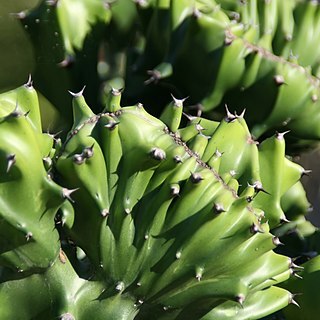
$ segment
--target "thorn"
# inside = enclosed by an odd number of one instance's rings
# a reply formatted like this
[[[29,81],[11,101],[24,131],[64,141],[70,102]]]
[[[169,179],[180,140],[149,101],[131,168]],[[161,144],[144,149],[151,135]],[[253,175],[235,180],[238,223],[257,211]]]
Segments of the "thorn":
[[[217,158],[220,158],[223,154],[223,152],[220,152],[217,148],[214,154]]]
[[[170,187],[170,192],[171,196],[173,196],[174,197],[179,195],[180,190],[180,186],[177,184],[175,184]]]
[[[117,292],[118,291],[119,292],[124,290],[125,286],[123,282],[121,281],[119,282],[118,282],[115,288]]]
[[[148,69],[147,74],[150,75],[150,78],[144,81],[144,84],[147,85],[148,85],[154,82],[156,84],[159,80],[160,78],[161,80],[161,73],[157,70],[149,70]]]
[[[293,270],[292,271],[292,275],[296,277],[297,278],[302,280],[303,278],[303,277],[299,275]]]
[[[82,96],[86,86],[85,86],[81,89],[82,90],[77,93],[75,93],[69,90],[68,91],[74,98],[79,97],[81,97]]]
[[[123,88],[117,89],[113,87],[111,87],[111,94],[114,96],[120,96],[123,91]]]
[[[274,236],[272,239],[272,241],[275,246],[284,245],[280,240],[278,237]]]
[[[285,83],[284,77],[281,75],[275,75],[274,77],[274,81],[278,87],[279,86],[280,86]]]
[[[215,202],[214,207],[215,212],[219,214],[219,213],[226,212],[226,211],[223,206],[224,205],[218,204],[220,203],[216,203]]]
[[[204,129],[200,124],[201,120],[200,119],[199,123],[196,124],[195,127],[199,134],[200,132],[201,134],[202,129],[203,131]]]
[[[250,203],[252,202],[254,198],[252,197],[254,196],[247,196],[246,199],[247,202]]]
[[[197,117],[190,115],[186,114],[188,113],[183,112],[183,114],[190,122],[196,119]]]
[[[9,172],[13,166],[16,162],[16,155],[14,154],[9,154],[7,157],[7,166],[6,173],[10,173]]]
[[[200,183],[203,179],[203,178],[200,173],[191,173],[191,182],[195,184],[196,184]]]
[[[82,156],[86,159],[91,158],[94,154],[93,148],[94,146],[94,142],[91,147],[87,147],[83,149]]]
[[[309,176],[309,173],[312,173],[312,170],[307,170],[303,169],[301,176]]]
[[[275,135],[278,140],[280,140],[284,139],[284,135],[290,132],[290,130],[286,131],[281,133],[280,132],[276,132],[276,135]]]
[[[235,170],[230,170],[229,172],[232,177],[235,177],[237,173]]]
[[[155,147],[151,149],[150,154],[153,159],[161,161],[162,160],[166,159],[166,155],[165,151],[159,148]]]
[[[104,127],[110,129],[108,130],[112,130],[118,125],[119,125],[120,122],[118,121],[110,121],[108,124],[104,125]]]
[[[27,88],[33,88],[33,82],[31,76],[31,74],[29,74],[28,80],[26,84],[23,85]]]
[[[253,223],[250,227],[250,232],[253,234],[260,233],[264,233],[264,229],[263,231],[257,224]]]
[[[294,296],[292,293],[289,299],[289,304],[291,304],[295,305],[300,308],[300,306],[294,299],[295,294]]]
[[[227,108],[227,104],[225,104],[225,107],[227,115],[226,121],[229,122],[233,122],[237,117],[229,111],[228,106]]]
[[[243,304],[245,300],[245,296],[242,294],[240,294],[235,297],[235,301],[238,302],[243,308]]]
[[[240,115],[236,115],[236,117],[240,118],[244,118],[245,112],[246,112],[246,108],[244,108]]]
[[[267,194],[270,195],[270,193],[266,191],[263,187],[261,182],[259,181],[255,181],[253,184],[253,186],[255,190],[257,193],[262,192]]]
[[[311,97],[312,102],[316,102],[318,99],[318,95],[317,94],[313,94]]]
[[[58,66],[64,68],[71,66],[74,62],[74,57],[70,56],[72,55],[67,55],[69,56],[65,57],[65,59],[58,63]]]
[[[189,97],[184,98],[182,99],[178,99],[173,96],[173,94],[171,94],[171,96],[174,102],[174,106],[177,107],[183,107],[183,104],[185,100],[189,98]]]
[[[83,164],[85,160],[83,156],[81,155],[83,154],[74,154],[73,158],[73,162],[78,165],[79,165]]]
[[[181,253],[182,255],[181,251],[177,251],[175,257],[176,255],[176,259],[180,259],[181,257]]]
[[[125,208],[125,212],[128,216],[131,212],[132,211],[128,208]]]
[[[296,264],[292,261],[291,260],[290,266],[293,270],[294,268],[294,271],[300,271],[304,270],[304,267],[302,266],[300,266]]]
[[[280,224],[286,223],[290,223],[292,221],[288,220],[285,216],[281,218],[280,219]]]
[[[47,5],[52,6],[58,5],[57,4],[59,0],[48,0],[46,1]]]
[[[25,236],[27,241],[29,241],[33,236],[32,232],[27,232],[26,236]]]
[[[203,275],[204,269],[203,267],[196,267],[196,278],[199,282],[201,280]]]
[[[76,191],[80,189],[79,188],[73,189],[62,188],[62,192],[63,198],[67,199],[73,203],[76,202],[71,198],[71,194]]]
[[[18,19],[22,19],[21,20],[25,19],[27,15],[25,11],[21,11],[17,13],[10,13],[10,15]]]
[[[177,156],[174,156],[173,160],[177,163],[182,163],[182,159],[179,155],[175,155]]]
[[[104,217],[106,217],[110,215],[109,209],[104,209],[101,211],[101,215]]]

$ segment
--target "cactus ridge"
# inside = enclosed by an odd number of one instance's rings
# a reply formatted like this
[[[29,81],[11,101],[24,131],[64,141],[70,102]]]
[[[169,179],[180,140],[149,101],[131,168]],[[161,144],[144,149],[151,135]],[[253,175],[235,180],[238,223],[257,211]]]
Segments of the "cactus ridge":
[[[122,295],[126,293],[135,301],[133,314],[136,319],[142,319],[152,312],[160,319],[168,314],[174,319],[191,312],[191,318],[200,313],[205,317],[226,307],[218,302],[221,298],[230,300],[229,307],[240,304],[239,309],[250,307],[250,297],[264,289],[290,277],[290,259],[272,252],[279,240],[269,233],[269,225],[279,225],[284,214],[281,209],[274,213],[267,209],[271,202],[280,207],[280,200],[285,191],[299,179],[303,169],[298,166],[281,166],[280,170],[288,170],[289,181],[276,187],[277,193],[269,192],[259,172],[260,165],[269,173],[266,163],[276,151],[275,162],[282,158],[284,163],[284,139],[276,135],[260,145],[262,152],[252,138],[242,116],[229,114],[215,129],[210,139],[199,133],[184,141],[180,135],[181,128],[172,133],[166,124],[148,114],[141,104],[129,107],[117,107],[115,112],[105,112],[85,117],[78,116],[66,140],[54,159],[59,182],[71,189],[80,188],[74,194],[75,221],[64,228],[66,232],[85,253],[98,273]],[[117,160],[113,196],[104,196],[108,191],[107,161],[115,161],[109,154],[113,154]],[[79,112],[89,113],[82,96],[75,96],[73,106]],[[196,308],[197,303],[207,298],[218,304],[213,310]],[[122,154],[116,156],[109,143],[112,134],[119,135],[122,147],[113,150]],[[218,166],[210,166],[210,159],[217,156],[217,149],[222,150],[220,157],[226,159]],[[74,155],[81,155],[90,147],[92,156],[79,164]],[[282,297],[282,307],[290,302],[291,293],[275,289]],[[272,264],[279,259],[279,269],[267,272],[266,261]],[[227,132],[231,136],[237,135],[238,142],[225,142]],[[265,272],[259,275],[251,270],[261,270],[263,263]],[[194,121],[184,129],[193,132]],[[250,264],[254,255],[256,262],[251,268]],[[94,167],[92,161],[102,162]],[[93,184],[89,177],[96,177]]]
[[[219,123],[199,117],[190,117],[190,123],[180,128],[180,119],[175,119],[173,132],[169,127],[173,123],[168,115],[176,109],[168,109],[165,123],[146,112],[142,105],[121,107],[121,93],[113,90],[104,111],[98,114],[92,113],[83,96],[83,91],[73,95],[74,124],[63,143],[42,132],[38,119],[39,111],[36,93],[29,85],[0,95],[2,119],[0,123],[1,139],[1,176],[6,179],[1,185],[1,246],[5,251],[0,254],[2,269],[8,280],[0,284],[1,292],[9,297],[16,296],[20,286],[27,286],[45,294],[32,310],[24,303],[20,304],[25,318],[37,318],[46,313],[53,317],[70,317],[85,319],[93,309],[97,319],[112,316],[128,319],[147,319],[152,313],[158,318],[178,319],[182,317],[210,319],[219,316],[227,320],[232,309],[245,318],[258,318],[280,309],[292,302],[292,293],[276,286],[295,273],[291,259],[273,252],[280,244],[279,238],[270,233],[270,228],[283,225],[287,220],[281,203],[290,188],[298,183],[305,170],[285,157],[284,133],[278,133],[259,144],[252,138],[242,114],[232,114],[227,108],[227,116]],[[6,305],[1,304],[1,317],[14,317],[17,309],[4,298]],[[29,198],[40,199],[26,205],[24,199]],[[263,307],[256,301],[257,297],[266,303]],[[203,135],[207,128],[210,136]],[[18,190],[15,202],[12,197]]]

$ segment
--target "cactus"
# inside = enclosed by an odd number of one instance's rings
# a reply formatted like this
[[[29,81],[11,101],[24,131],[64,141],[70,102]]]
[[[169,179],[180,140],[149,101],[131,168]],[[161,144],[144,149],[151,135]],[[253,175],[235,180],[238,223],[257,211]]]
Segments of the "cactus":
[[[319,41],[319,3],[313,1],[149,0],[120,0],[114,1],[86,0],[42,0],[36,8],[16,14],[29,35],[36,54],[35,87],[55,105],[71,127],[59,137],[43,132],[37,94],[30,77],[27,84],[0,95],[0,319],[7,319],[176,319],[256,319],[293,318],[295,299],[296,294],[305,291],[307,298],[296,298],[303,308],[300,317],[311,317],[317,308],[310,283],[317,280],[319,230],[304,217],[311,207],[299,178],[309,172],[286,156],[318,141],[319,66],[318,49],[313,44]],[[86,82],[86,87],[74,94]]]
[[[54,218],[58,209],[64,201],[64,189],[53,182],[50,176],[45,169],[44,162],[50,158],[53,141],[52,136],[42,133],[37,94],[29,80],[27,84],[17,89],[0,95],[0,108],[1,156],[0,175],[1,179],[0,192],[1,204],[0,208],[1,216],[1,250],[0,261],[1,265],[10,267],[19,272],[27,272],[31,270],[39,270],[49,268],[59,254],[59,234],[54,228]]]
[[[11,239],[18,239],[21,229],[25,230],[16,248],[7,247],[1,269],[2,274],[0,312],[2,319],[18,318],[31,319],[85,319],[89,317],[115,319],[231,319],[260,319],[294,302],[292,293],[277,286],[292,275],[294,265],[292,259],[273,251],[280,243],[279,239],[270,233],[270,228],[286,222],[286,218],[281,207],[281,199],[292,186],[296,184],[304,170],[284,157],[284,134],[278,134],[264,141],[259,147],[252,137],[244,120],[244,114],[238,115],[230,113],[219,123],[201,118],[190,118],[190,125],[180,127],[183,101],[175,99],[164,112],[165,123],[149,114],[141,104],[121,108],[121,93],[113,89],[102,113],[94,114],[84,100],[83,91],[73,94],[74,123],[64,142],[57,141],[52,148],[52,137],[41,133],[35,93],[30,84],[2,95],[1,106],[3,116],[0,128],[5,134],[1,134],[2,176],[19,179],[19,201],[12,201],[11,180],[5,180],[1,185],[2,202],[1,210],[5,223],[1,231],[6,230],[8,236],[1,240],[1,248]],[[30,209],[20,202],[29,196],[36,200],[29,203]],[[36,166],[34,172],[27,167],[29,163]],[[276,163],[278,168],[270,182]],[[15,140],[21,148],[15,150]],[[29,139],[21,141],[21,134]],[[43,156],[47,158],[46,167],[43,162]],[[210,135],[205,136],[205,127]],[[32,173],[37,178],[28,178]]]
[[[245,107],[248,111],[247,121],[254,138],[259,139],[271,132],[291,130],[289,137],[292,152],[311,144],[320,137],[318,128],[319,100],[319,85],[317,77],[319,66],[318,53],[313,44],[319,42],[319,3],[312,1],[280,0],[266,1],[249,0],[251,1],[175,0],[141,1],[119,0],[113,3],[90,0],[54,1],[43,0],[36,9],[18,14],[30,36],[37,52],[38,64],[34,76],[39,84],[39,90],[70,120],[65,96],[67,89],[74,90],[87,82],[86,96],[90,105],[96,106],[94,112],[99,112],[101,105],[98,88],[102,85],[109,91],[109,85],[116,87],[126,86],[123,99],[131,105],[138,101],[153,106],[152,114],[159,115],[166,106],[170,92],[179,97],[189,96],[190,107],[206,112],[206,116],[221,120],[225,103],[238,112]],[[60,84],[54,91],[50,91],[51,86],[47,85],[48,74],[52,74],[50,80]],[[98,54],[99,60],[108,69],[98,73]],[[74,23],[74,14],[77,10],[78,23]],[[60,69],[51,62],[60,63]],[[60,95],[55,95],[59,87]]]
[[[162,2],[167,4],[165,8],[167,12],[166,19],[169,31],[166,41],[161,41],[164,53],[154,65],[151,71],[147,71],[150,66],[145,60],[151,55],[153,48],[146,47],[137,63],[137,67],[140,72],[149,73],[150,77],[147,83],[153,82],[158,87],[170,84],[170,90],[182,96],[189,95],[191,104],[208,113],[215,108],[220,111],[225,103],[239,112],[244,106],[248,111],[248,122],[253,135],[257,138],[273,130],[291,130],[292,138],[315,140],[319,139],[317,124],[319,87],[317,77],[318,63],[318,51],[312,49],[318,41],[319,15],[319,3],[312,1],[225,1],[173,1]],[[146,32],[148,36],[153,27],[151,19]],[[156,4],[149,2],[150,7],[155,7],[152,15],[157,15]],[[157,39],[161,29],[158,28],[152,36]]]
[[[284,310],[284,314],[288,320],[292,319],[297,320],[306,320],[313,319],[319,312],[319,305],[314,302],[319,301],[319,291],[315,290],[318,286],[320,279],[319,275],[320,265],[320,257],[318,256],[302,264],[301,268],[299,272],[299,278],[293,278],[283,284],[283,288],[284,287],[291,290],[295,290],[298,294],[297,299],[301,308],[293,310],[290,306]]]

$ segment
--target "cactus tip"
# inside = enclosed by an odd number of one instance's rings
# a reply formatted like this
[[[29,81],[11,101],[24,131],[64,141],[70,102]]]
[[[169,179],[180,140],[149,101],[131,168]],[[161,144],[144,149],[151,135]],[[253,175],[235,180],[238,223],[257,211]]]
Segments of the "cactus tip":
[[[159,148],[155,147],[151,149],[150,154],[150,155],[153,159],[158,160],[160,161],[165,159],[166,158],[166,154],[164,150],[163,150]]]
[[[214,205],[214,211],[219,214],[219,213],[226,212],[226,211],[223,206],[222,204],[216,203]]]
[[[246,112],[246,108],[244,108],[240,115],[237,115],[236,113],[236,117],[240,118],[244,118],[245,112]]]
[[[76,191],[80,189],[78,188],[72,189],[62,188],[62,192],[63,198],[67,199],[73,203],[76,202],[71,198],[71,194]]]
[[[290,130],[288,130],[284,132],[276,132],[276,135],[275,135],[278,140],[283,140],[284,139],[284,135],[290,132]]]
[[[274,236],[272,239],[272,241],[275,246],[284,245],[280,240],[278,237]]]
[[[102,217],[106,217],[109,216],[110,212],[109,213],[109,209],[106,208],[101,211],[101,215]]]
[[[170,187],[170,192],[171,196],[173,196],[174,197],[179,195],[180,190],[180,186],[177,184],[175,184]]]
[[[264,233],[264,230],[260,228],[260,226],[254,223],[250,226],[250,232],[253,234],[260,233]]]
[[[275,75],[274,77],[274,81],[277,86],[280,86],[285,83],[284,77],[281,75]]]
[[[26,83],[23,85],[27,88],[33,88],[33,83],[31,74],[29,74],[27,83]]]
[[[47,0],[46,3],[47,5],[52,6],[56,6],[59,0]]]
[[[304,176],[309,176],[309,174],[313,171],[311,170],[307,170],[303,169],[301,175]]]
[[[66,314],[62,314],[59,318],[61,320],[75,320],[75,317],[70,313],[64,313]]]
[[[11,16],[21,20],[25,19],[27,15],[25,11],[19,11],[21,12],[14,13],[10,13]]]
[[[67,56],[63,59],[65,60],[63,60],[57,64],[59,66],[57,67],[66,68],[72,65],[74,61],[74,57],[73,57],[70,55]]]
[[[9,173],[9,172],[12,168],[16,162],[16,155],[14,154],[9,154],[7,157],[7,165],[6,172]]]
[[[119,292],[123,291],[125,287],[125,286],[124,282],[120,281],[116,284],[115,290]]]
[[[227,104],[225,104],[226,114],[227,114],[226,121],[228,122],[232,122],[237,118],[236,115],[232,114],[229,110]]]
[[[245,300],[245,295],[243,294],[239,294],[235,297],[235,301],[238,302],[242,307]]]
[[[82,96],[86,86],[85,86],[77,93],[75,93],[69,90],[68,91],[74,98],[79,97],[81,97]]]
[[[189,98],[187,97],[186,97],[182,99],[178,99],[173,96],[173,94],[171,94],[172,100],[173,98],[174,106],[177,107],[181,107],[182,109],[184,101]]]
[[[200,183],[203,179],[203,178],[200,173],[196,173],[195,171],[195,173],[191,173],[191,182],[195,184],[196,184]]]
[[[289,300],[289,304],[291,304],[295,305],[300,308],[300,306],[294,299],[295,296],[299,294],[290,294]]]

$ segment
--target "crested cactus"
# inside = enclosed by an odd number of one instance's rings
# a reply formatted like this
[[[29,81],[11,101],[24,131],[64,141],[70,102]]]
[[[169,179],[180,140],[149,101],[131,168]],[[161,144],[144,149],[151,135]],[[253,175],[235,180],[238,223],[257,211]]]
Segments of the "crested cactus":
[[[121,108],[121,92],[113,90],[103,111],[98,114],[92,113],[81,92],[73,94],[74,123],[63,144],[57,143],[52,149],[52,138],[40,132],[36,97],[25,99],[25,92],[35,94],[28,85],[2,95],[1,103],[2,120],[0,129],[7,134],[1,134],[2,176],[6,178],[1,185],[1,213],[5,223],[0,232],[8,237],[1,237],[1,248],[14,238],[17,243],[8,247],[2,255],[6,258],[0,270],[2,274],[0,312],[2,320],[20,316],[26,319],[86,319],[91,316],[97,319],[208,319],[260,319],[294,302],[293,293],[277,286],[295,273],[292,259],[273,251],[281,242],[270,231],[270,227],[277,226],[286,220],[280,200],[289,188],[297,183],[304,169],[284,157],[284,134],[278,134],[258,145],[253,139],[245,123],[244,116],[230,113],[219,123],[201,118],[190,118],[190,124],[185,127],[180,126],[183,101],[175,99],[162,115],[165,123],[147,113],[141,104]],[[11,180],[18,180],[19,198],[33,197],[29,208],[19,201],[12,200]],[[51,158],[51,166],[44,166],[43,157]],[[38,166],[34,173],[27,168],[28,163]],[[27,141],[21,142],[21,135],[29,135]],[[86,273],[82,272],[84,260],[87,264]],[[83,253],[75,256],[75,249]],[[34,293],[26,300],[30,290]],[[275,163],[280,165],[275,173]],[[19,308],[12,306],[18,302]]]
[[[297,298],[302,307],[301,318],[311,318],[317,307],[311,282],[318,281],[319,230],[304,217],[310,208],[300,177],[309,172],[286,156],[319,140],[319,49],[313,46],[319,39],[319,2],[303,0],[240,1],[220,0],[121,0],[111,1],[89,0],[41,0],[36,8],[15,14],[29,34],[36,56],[34,75],[36,91],[30,78],[27,84],[0,95],[0,319],[151,319],[245,319],[294,318],[296,306],[296,294],[306,293],[304,298]],[[70,130],[59,138],[43,131],[36,89],[49,99],[70,122]],[[88,85],[79,92],[73,93],[84,84]]]

